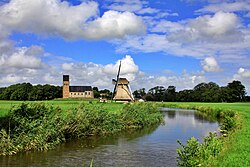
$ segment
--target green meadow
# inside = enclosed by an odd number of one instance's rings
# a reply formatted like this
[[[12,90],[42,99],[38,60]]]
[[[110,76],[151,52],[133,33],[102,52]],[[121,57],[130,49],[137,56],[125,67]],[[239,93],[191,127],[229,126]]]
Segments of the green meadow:
[[[231,110],[236,113],[237,123],[237,128],[230,132],[227,137],[223,138],[224,144],[223,148],[219,155],[210,162],[211,166],[237,166],[244,167],[250,166],[250,103],[150,103],[146,106],[152,105],[163,106],[171,107],[190,108],[200,107],[209,108],[216,110]],[[94,106],[100,107],[103,110],[114,113],[119,113],[127,105],[119,103],[108,103],[104,104],[100,103],[96,100],[89,101],[89,100],[84,101],[80,100],[53,100],[51,101],[41,101],[47,106],[60,107],[64,113],[65,112],[76,109],[82,104],[91,104]],[[3,117],[7,115],[13,106],[17,106],[24,102],[16,101],[0,101],[0,117]],[[32,102],[27,102],[31,104],[41,103],[40,101],[36,101]],[[127,112],[133,111],[131,107]],[[126,121],[133,118],[129,116]],[[143,119],[147,117],[145,116]]]
[[[88,104],[93,104],[104,107],[106,109],[111,112],[115,112],[122,108],[124,105],[120,103],[99,103],[98,100],[92,100],[72,99],[67,100],[61,99],[56,99],[58,100],[40,101],[25,101],[28,103],[44,103],[47,105],[51,105],[55,107],[59,107],[63,110],[65,111],[79,107],[79,105],[83,103]],[[0,100],[0,117],[3,116],[5,116],[10,110],[13,106],[16,106],[21,104],[25,102],[23,101],[8,101]]]

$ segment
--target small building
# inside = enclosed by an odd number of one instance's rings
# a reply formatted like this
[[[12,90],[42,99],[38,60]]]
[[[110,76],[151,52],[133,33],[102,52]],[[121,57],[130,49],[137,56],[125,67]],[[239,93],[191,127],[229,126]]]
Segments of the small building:
[[[91,86],[70,86],[69,75],[63,75],[63,98],[94,98],[94,95],[93,90]]]

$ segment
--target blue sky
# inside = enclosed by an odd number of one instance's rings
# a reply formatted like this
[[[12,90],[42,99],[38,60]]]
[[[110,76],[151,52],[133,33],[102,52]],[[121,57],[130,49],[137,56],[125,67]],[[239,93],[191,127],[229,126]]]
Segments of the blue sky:
[[[143,88],[149,89],[154,86],[159,85],[166,87],[173,85],[179,90],[192,88],[200,82],[215,82],[222,86],[234,80],[239,80],[245,85],[248,92],[250,91],[250,2],[242,0],[171,0],[167,1],[161,0],[148,1],[144,0],[108,0],[104,1],[74,0],[69,1],[51,0],[42,0],[38,1],[28,0],[1,0],[0,5],[0,87],[22,82],[29,82],[33,84],[49,84],[62,85],[62,74],[69,74],[73,85],[87,85],[96,86],[102,89],[106,88],[112,90],[113,85],[111,81],[116,75],[119,60],[122,60],[122,76],[128,78],[133,90]]]

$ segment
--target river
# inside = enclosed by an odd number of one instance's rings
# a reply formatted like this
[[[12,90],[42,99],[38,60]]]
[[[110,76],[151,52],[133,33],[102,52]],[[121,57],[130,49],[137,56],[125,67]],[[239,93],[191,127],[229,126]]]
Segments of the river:
[[[147,167],[153,167],[176,166],[176,156],[177,158],[176,150],[179,146],[176,140],[178,139],[184,144],[189,138],[193,136],[201,141],[202,141],[202,136],[206,136],[210,132],[218,131],[218,122],[212,122],[202,117],[195,115],[195,111],[189,110],[175,109],[175,112],[170,109],[163,109],[165,123],[159,126],[147,128],[141,130],[131,131],[110,136],[104,137],[90,137],[86,139],[74,140],[59,146],[56,149],[45,152],[35,152],[23,153],[13,156],[0,157],[0,166],[5,167],[19,166],[32,167],[65,167],[88,166],[92,160],[94,165],[94,166],[121,167],[131,166],[140,167],[140,166]]]

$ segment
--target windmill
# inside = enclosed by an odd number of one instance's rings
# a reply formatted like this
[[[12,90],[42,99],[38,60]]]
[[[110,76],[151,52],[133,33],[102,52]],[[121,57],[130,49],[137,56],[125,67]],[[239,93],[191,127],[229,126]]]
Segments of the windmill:
[[[134,101],[134,98],[131,92],[131,90],[129,86],[129,81],[125,78],[120,78],[121,62],[120,60],[120,63],[118,71],[116,80],[114,79],[112,80],[114,85],[115,85],[112,97],[112,100],[119,101]]]

